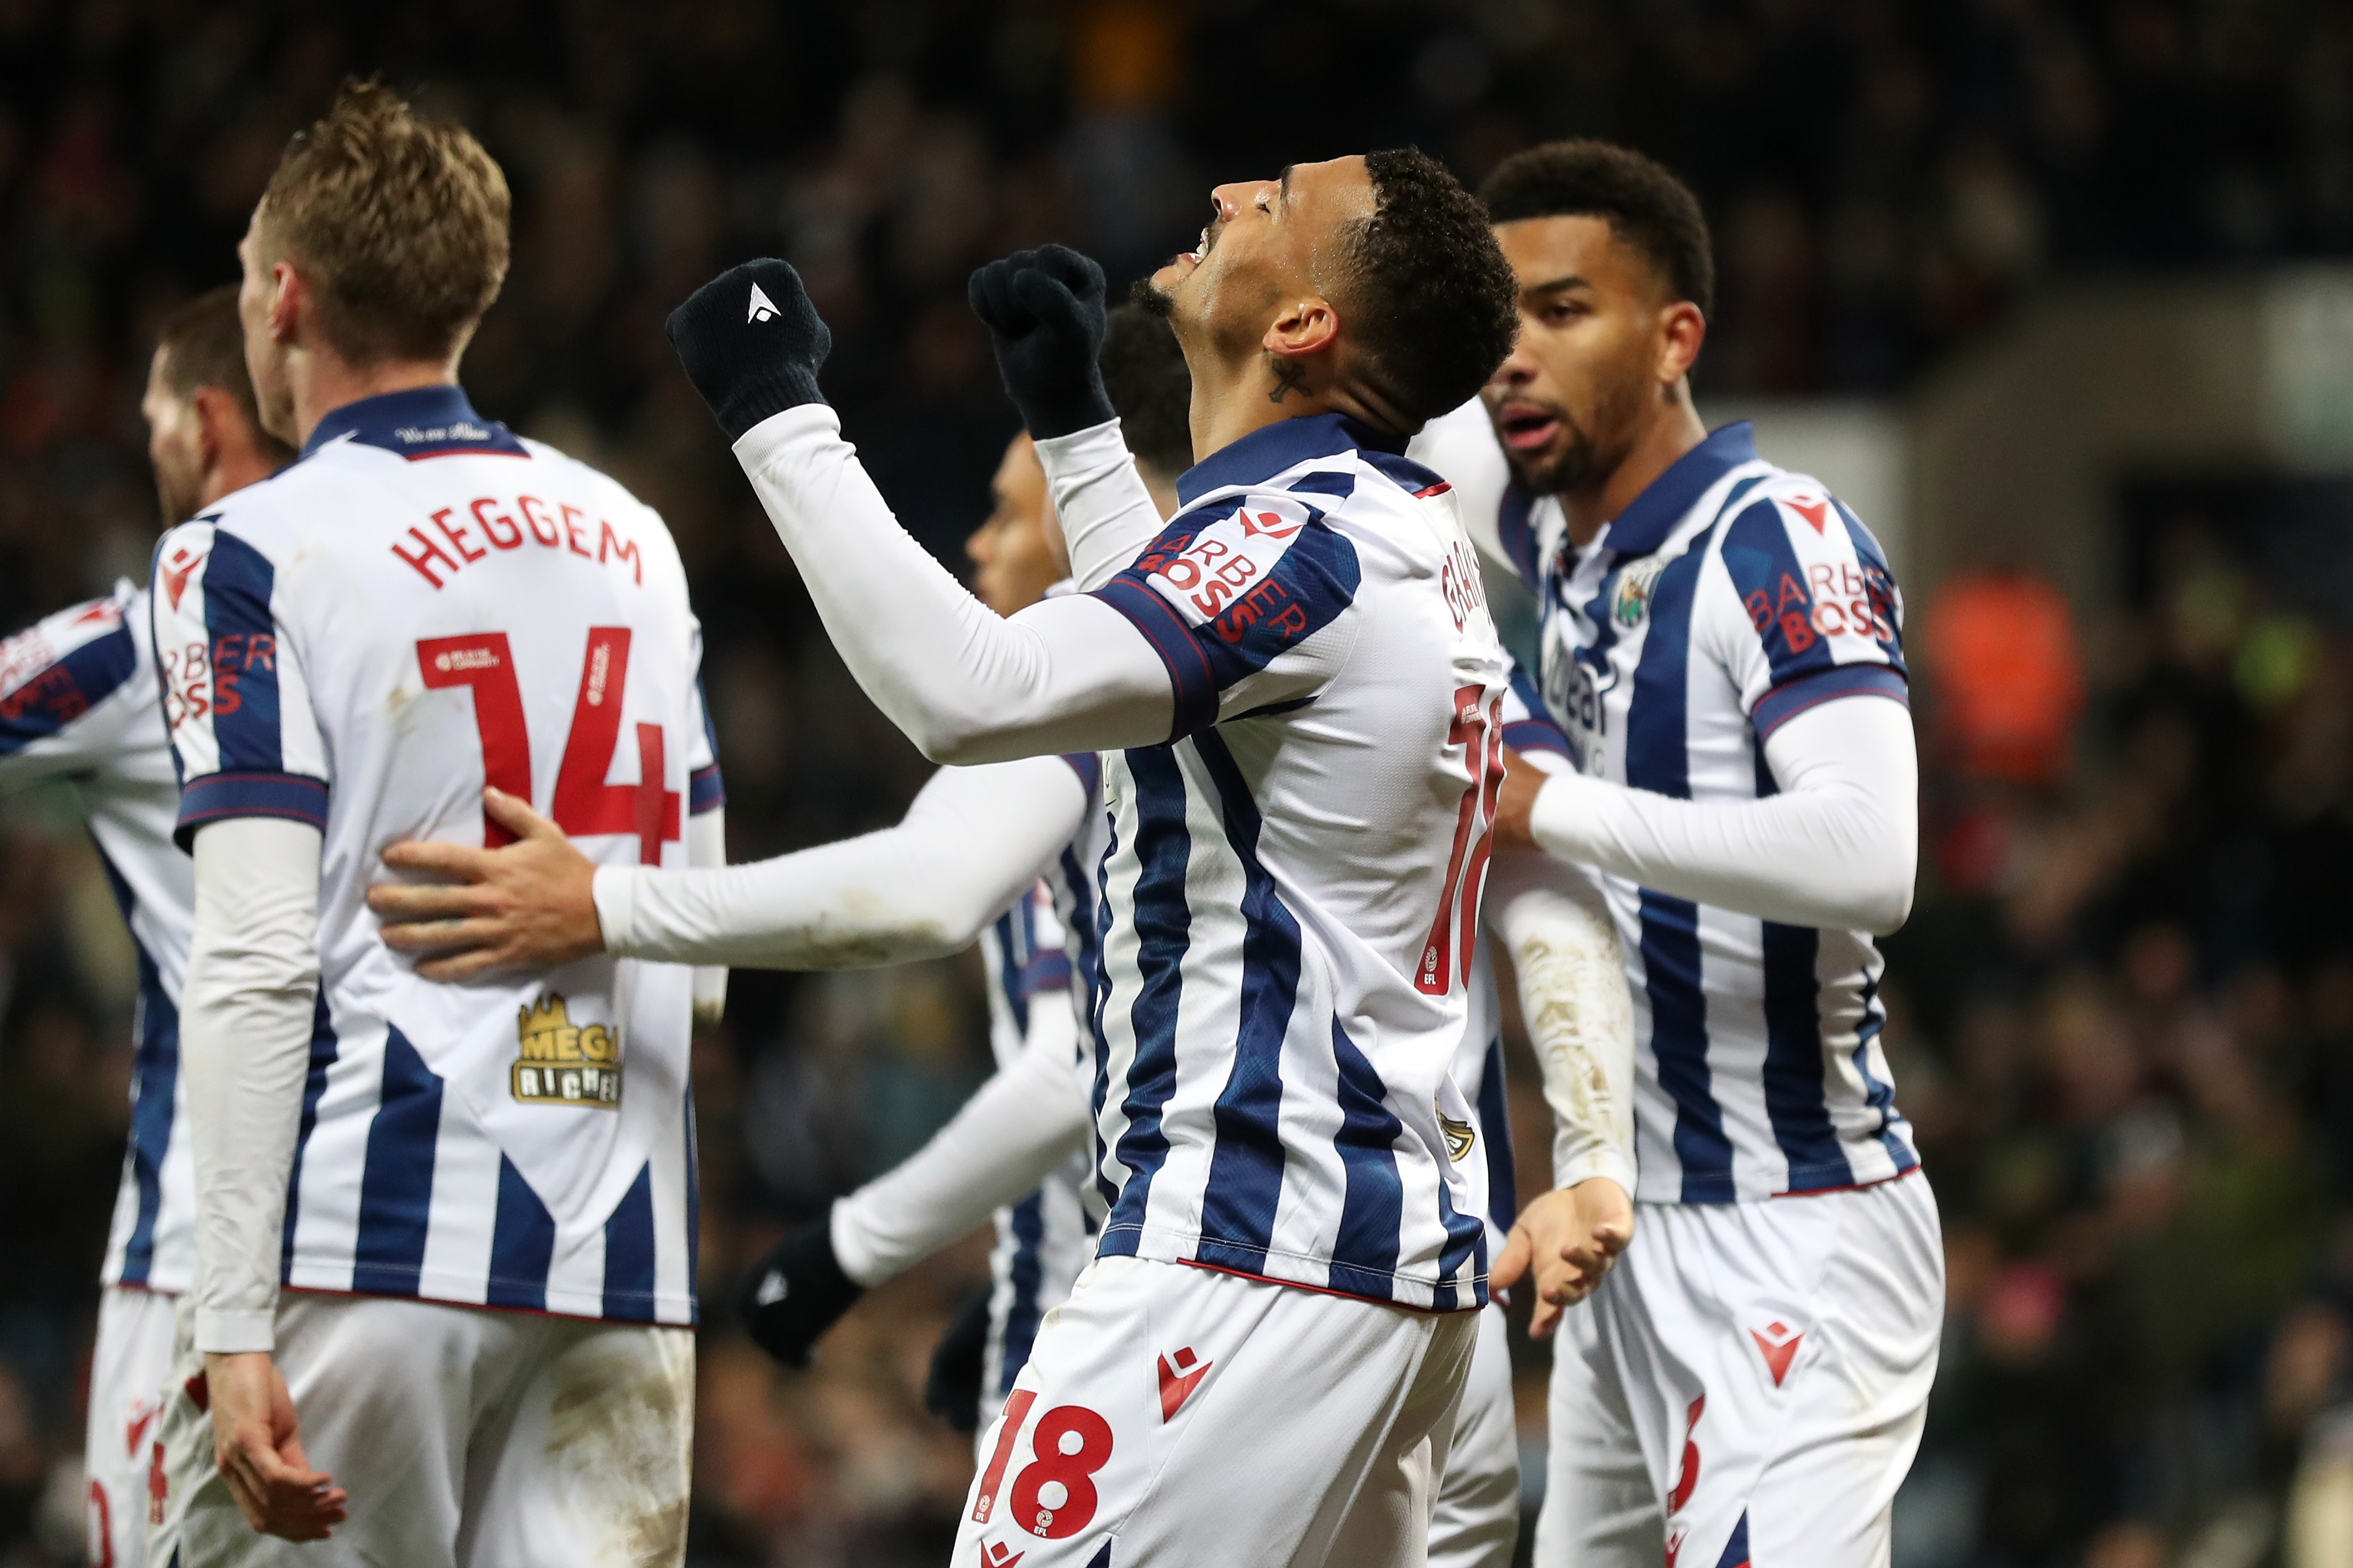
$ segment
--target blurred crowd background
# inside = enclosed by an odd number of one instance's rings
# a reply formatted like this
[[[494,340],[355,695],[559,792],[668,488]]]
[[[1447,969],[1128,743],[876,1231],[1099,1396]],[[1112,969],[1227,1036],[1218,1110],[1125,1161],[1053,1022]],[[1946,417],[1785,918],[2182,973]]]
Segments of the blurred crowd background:
[[[666,310],[723,265],[778,251],[798,264],[836,336],[824,385],[908,526],[955,563],[1013,418],[963,292],[976,262],[1053,237],[1091,249],[1120,282],[1191,243],[1213,179],[1270,174],[1285,162],[1414,141],[1474,179],[1517,146],[1569,132],[1623,139],[1669,162],[1700,191],[1717,235],[1722,306],[1698,374],[1702,400],[1838,394],[1894,401],[2058,283],[2276,264],[2353,252],[2353,6],[2274,0],[385,0],[364,6],[234,0],[0,0],[0,627],[142,576],[158,524],[136,405],[155,320],[191,291],[235,277],[233,246],[281,146],[349,72],[376,72],[480,133],[517,192],[514,271],[464,365],[478,406],[611,470],[665,512],[694,574],[738,859],[887,825],[928,770],[851,684],[659,331]],[[2027,556],[1914,587],[1911,630],[1928,776],[1920,910],[1889,947],[1890,1053],[1946,1216],[1951,1321],[1926,1441],[1897,1515],[1901,1568],[2304,1568],[2353,1486],[2353,650],[2343,621],[2282,585],[2309,563],[2253,545],[2231,489],[2157,482],[2072,525],[2117,533],[2120,576],[2095,603],[2061,594]],[[789,1224],[914,1148],[987,1071],[977,967],[966,960],[864,976],[735,976],[729,1023],[699,1044],[707,1291],[692,1560],[712,1568],[939,1563],[970,1469],[967,1445],[922,1411],[917,1392],[936,1331],[984,1269],[977,1241],[877,1294],[849,1319],[812,1374],[777,1374],[725,1321],[732,1273]],[[102,1241],[124,1136],[132,956],[68,796],[40,793],[0,814],[0,1566],[79,1560],[81,1402]],[[1545,1115],[1524,1053],[1516,1109],[1528,1192]],[[1542,1348],[1523,1345],[1531,1478],[1540,1478]],[[2319,526],[2352,535],[2345,489],[2322,489]]]

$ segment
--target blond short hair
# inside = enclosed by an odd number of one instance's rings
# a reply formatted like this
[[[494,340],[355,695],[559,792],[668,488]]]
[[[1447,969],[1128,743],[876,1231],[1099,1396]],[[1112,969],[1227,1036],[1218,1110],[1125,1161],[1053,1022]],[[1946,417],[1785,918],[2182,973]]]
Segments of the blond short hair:
[[[346,82],[326,117],[292,137],[257,208],[255,230],[266,256],[297,261],[317,294],[326,340],[345,359],[363,363],[392,359],[436,360],[459,352],[501,288],[509,266],[512,199],[503,173],[474,137],[460,125],[419,120],[406,101],[378,82]]]

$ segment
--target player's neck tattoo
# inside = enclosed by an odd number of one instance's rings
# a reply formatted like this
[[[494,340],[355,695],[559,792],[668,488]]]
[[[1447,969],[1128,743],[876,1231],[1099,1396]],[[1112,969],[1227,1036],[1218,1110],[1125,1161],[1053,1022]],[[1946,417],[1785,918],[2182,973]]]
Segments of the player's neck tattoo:
[[[1303,363],[1270,353],[1276,385],[1268,393],[1270,403],[1282,404],[1293,390],[1303,392],[1306,371]]]

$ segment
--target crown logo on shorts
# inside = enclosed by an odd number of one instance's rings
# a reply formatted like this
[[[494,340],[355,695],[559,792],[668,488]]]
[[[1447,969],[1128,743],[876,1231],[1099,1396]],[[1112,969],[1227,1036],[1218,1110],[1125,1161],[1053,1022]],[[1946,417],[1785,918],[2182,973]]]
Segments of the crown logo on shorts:
[[[617,1109],[621,1087],[621,1054],[617,1037],[606,1024],[576,1026],[570,1019],[565,997],[550,992],[518,1010],[519,1055],[512,1068],[512,1087],[515,1099],[521,1102]]]

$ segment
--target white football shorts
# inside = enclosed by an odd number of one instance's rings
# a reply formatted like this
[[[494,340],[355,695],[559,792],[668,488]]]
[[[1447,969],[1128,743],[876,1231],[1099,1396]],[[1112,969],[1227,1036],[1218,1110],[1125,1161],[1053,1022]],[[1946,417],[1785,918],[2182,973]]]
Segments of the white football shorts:
[[[1891,1505],[1918,1445],[1936,1363],[1945,1301],[1944,1260],[1936,1205],[1927,1180],[1917,1173],[1861,1189],[1724,1205],[1638,1203],[1634,1241],[1586,1305],[1566,1312],[1556,1336],[1549,1403],[1550,1458],[1534,1556],[1541,1568],[1882,1568],[1889,1562]]]
[[[94,1568],[142,1568],[150,1521],[152,1479],[160,1466],[160,1426],[174,1355],[175,1296],[142,1289],[111,1286],[102,1290],[92,1358],[86,1432],[87,1561]]]
[[[1475,1352],[1457,1409],[1429,1536],[1428,1568],[1510,1568],[1518,1542],[1521,1485],[1517,1428],[1506,1310],[1500,1303],[1481,1310]]]
[[[986,1436],[951,1562],[959,1568],[1420,1568],[1457,1400],[1472,1356],[1478,1314],[1423,1312],[1178,1264],[1113,1256],[1090,1264],[1067,1300],[1050,1314],[998,1420]]]
[[[150,1563],[196,1567],[339,1568],[396,1563],[407,1568],[662,1568],[683,1561],[695,1386],[692,1330],[462,1307],[411,1299],[288,1292],[278,1309],[276,1356],[295,1404],[307,1458],[349,1493],[349,1517],[325,1542],[296,1544],[252,1531],[216,1469],[212,1426],[203,1402],[202,1356],[193,1351],[193,1311],[180,1315],[172,1389],[164,1417],[164,1495],[149,1545]]]

